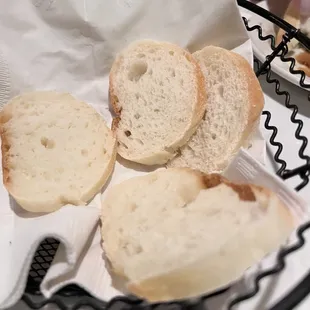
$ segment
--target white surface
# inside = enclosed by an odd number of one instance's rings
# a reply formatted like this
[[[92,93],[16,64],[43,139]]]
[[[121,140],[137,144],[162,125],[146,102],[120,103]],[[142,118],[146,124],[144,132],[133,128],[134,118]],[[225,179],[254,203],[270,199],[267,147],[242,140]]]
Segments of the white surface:
[[[265,61],[267,55],[269,55],[273,52],[270,46],[271,41],[269,40],[263,41],[258,38],[258,30],[254,30],[248,33],[251,39],[255,56],[261,61]],[[274,26],[272,23],[256,14],[241,8],[242,15],[248,19],[248,23],[250,27],[256,25],[260,25],[262,28],[262,32],[263,36],[270,35],[276,36]],[[282,62],[279,57],[276,57],[272,63],[271,67],[274,72],[278,74],[285,79],[298,86],[301,76],[300,74],[295,75],[291,74],[288,70],[292,62]],[[263,8],[268,10],[268,5],[266,1],[263,1],[257,4]],[[310,85],[310,77],[306,76],[304,83]],[[295,70],[297,70],[298,64],[295,66]]]

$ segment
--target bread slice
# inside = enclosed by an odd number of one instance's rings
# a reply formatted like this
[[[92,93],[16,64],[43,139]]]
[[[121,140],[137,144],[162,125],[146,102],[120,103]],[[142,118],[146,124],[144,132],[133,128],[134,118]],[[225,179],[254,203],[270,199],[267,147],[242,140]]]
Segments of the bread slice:
[[[206,173],[216,172],[220,172],[224,170],[241,146],[247,146],[249,138],[251,134],[259,123],[259,119],[264,105],[264,99],[262,90],[258,81],[249,63],[241,56],[230,51],[217,47],[209,46],[195,53],[194,56],[199,63],[205,76],[206,88],[208,95],[206,113],[196,132],[185,146],[181,148],[179,154],[168,163],[168,167],[188,167],[202,171]]]
[[[116,156],[116,139],[99,114],[89,105],[74,98],[68,94],[49,91],[27,93],[14,98],[4,107],[0,114],[0,125],[2,144],[2,159],[3,183],[9,192],[24,209],[33,212],[49,212],[54,211],[66,204],[84,205],[102,188],[113,169]]]
[[[110,101],[117,116],[113,121],[112,130],[116,132],[118,143],[118,153],[125,159],[147,165],[164,164],[175,155],[177,149],[188,141],[204,114],[206,104],[205,95],[204,77],[198,64],[188,52],[179,47],[169,43],[144,40],[133,43],[120,53],[114,63],[110,73]]]
[[[205,175],[199,172],[185,168],[171,168],[128,180],[110,188],[102,205],[102,227],[103,247],[115,273],[125,276],[128,280],[128,287],[131,292],[150,301],[164,301],[191,297],[211,291],[239,278],[246,269],[263,258],[266,254],[275,249],[289,236],[294,226],[293,217],[275,194],[266,189],[251,185],[239,185],[230,182],[219,175]]]

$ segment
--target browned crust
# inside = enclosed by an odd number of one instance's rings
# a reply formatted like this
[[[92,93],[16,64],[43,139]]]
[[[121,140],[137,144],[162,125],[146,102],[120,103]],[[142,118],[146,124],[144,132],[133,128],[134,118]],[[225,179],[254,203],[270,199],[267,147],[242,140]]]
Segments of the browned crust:
[[[2,155],[2,163],[3,179],[3,183],[8,190],[10,187],[11,181],[10,177],[9,160],[8,151],[10,147],[10,145],[7,138],[4,134],[1,134],[2,143],[1,147]]]
[[[3,183],[9,192],[11,187],[10,168],[10,162],[9,151],[11,146],[10,142],[9,137],[5,129],[5,124],[9,121],[12,116],[11,113],[10,106],[6,105],[0,113],[0,127],[1,143],[2,161]]]
[[[195,111],[194,110],[191,126],[195,129],[199,124],[203,117],[205,113],[207,105],[207,95],[205,79],[204,75],[198,62],[191,54],[186,51],[185,50],[185,54],[184,54],[188,61],[189,61],[195,66],[195,70],[196,74],[198,87],[197,88],[197,101]],[[189,137],[190,138],[191,134]]]
[[[238,69],[244,73],[245,79],[244,83],[248,84],[247,85],[247,89],[249,106],[248,119],[241,138],[236,148],[233,153],[237,152],[242,146],[247,146],[249,139],[251,135],[258,126],[260,117],[264,106],[264,97],[262,89],[258,80],[251,66],[245,58],[238,54],[233,52],[229,51],[232,55]]]
[[[234,56],[235,60],[237,61],[237,65],[241,71],[243,71],[246,77],[246,82],[248,87],[249,101],[249,112],[247,126],[244,132],[246,136],[251,133],[255,124],[256,124],[260,117],[264,106],[264,97],[262,89],[258,80],[252,68],[246,59],[240,55],[235,53],[231,52]]]
[[[108,164],[101,178],[93,188],[93,189],[88,192],[85,196],[86,197],[82,197],[82,200],[87,202],[88,201],[94,197],[103,187],[106,183],[113,171],[115,165],[117,153],[117,141],[114,132],[111,132],[113,141],[113,146]]]
[[[112,121],[111,128],[112,132],[115,134],[118,127],[118,125],[121,119],[120,117],[115,117],[115,119],[114,117]]]
[[[228,186],[234,190],[238,195],[241,201],[256,201],[255,195],[252,189],[252,185],[246,184],[237,184],[229,181],[225,178],[219,174],[211,174],[209,175],[203,175],[203,176],[202,180],[207,189],[208,188],[212,188],[217,186],[221,184],[224,184]]]
[[[111,69],[109,77],[109,98],[111,106],[116,116],[112,121],[111,130],[116,133],[117,128],[119,123],[121,119],[121,111],[122,109],[120,105],[119,107],[119,100],[116,94],[114,83],[114,76],[115,76],[120,64],[122,60],[122,56],[118,56],[118,57],[114,62]]]

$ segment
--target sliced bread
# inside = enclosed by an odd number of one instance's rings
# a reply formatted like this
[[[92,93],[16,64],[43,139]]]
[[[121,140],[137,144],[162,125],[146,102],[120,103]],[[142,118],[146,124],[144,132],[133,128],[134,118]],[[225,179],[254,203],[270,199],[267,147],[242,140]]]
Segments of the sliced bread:
[[[54,211],[66,204],[84,205],[102,188],[113,169],[116,156],[116,140],[100,115],[89,105],[74,98],[68,94],[45,91],[24,94],[13,99],[4,107],[0,114],[0,125],[2,145],[2,160],[3,182],[9,192],[23,209],[33,212],[49,212]]]
[[[206,99],[204,78],[199,66],[191,54],[179,47],[169,43],[144,40],[133,43],[120,53],[113,64],[110,74],[110,100],[117,117],[113,120],[112,129],[116,134],[118,142],[118,153],[125,159],[147,165],[164,164],[175,155],[177,149],[186,143],[195,130],[205,111]]]
[[[206,85],[206,89],[208,96],[206,113],[196,132],[185,146],[180,149],[179,154],[168,163],[168,167],[188,167],[202,171],[206,173],[219,172],[223,171],[241,146],[247,146],[249,138],[251,134],[259,123],[260,116],[264,105],[264,99],[262,90],[253,70],[247,61],[241,56],[230,51],[217,47],[209,46],[193,54],[193,55],[200,65],[205,76]]]
[[[103,247],[115,273],[123,276],[128,279],[128,287],[131,292],[150,301],[165,301],[196,296],[226,285],[239,278],[246,269],[263,258],[266,254],[275,249],[286,239],[293,229],[294,221],[292,216],[276,195],[268,190],[252,185],[239,185],[230,182],[219,175],[205,175],[199,172],[185,168],[172,168],[151,173],[145,176],[133,178],[110,188],[102,205],[102,229]]]

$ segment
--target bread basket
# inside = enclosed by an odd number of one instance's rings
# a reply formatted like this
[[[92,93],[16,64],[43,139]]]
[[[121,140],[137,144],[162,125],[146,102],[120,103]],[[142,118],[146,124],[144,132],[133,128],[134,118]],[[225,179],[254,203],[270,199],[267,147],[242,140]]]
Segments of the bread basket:
[[[276,46],[274,36],[262,36],[262,30],[259,25],[249,26],[247,19],[243,18],[247,31],[256,32],[260,40],[268,40],[273,51],[263,63],[254,58],[256,75],[265,78],[267,83],[273,84],[276,95],[285,97],[285,107],[291,111],[291,122],[296,124],[295,138],[300,146],[298,155],[304,164],[288,171],[286,161],[281,155],[283,148],[290,147],[281,143],[277,137],[278,129],[273,124],[272,115],[268,110],[263,112],[265,127],[271,134],[269,142],[272,146],[275,155],[273,159],[279,168],[276,174],[283,179],[298,178],[298,184],[295,189],[299,191],[308,186],[310,171],[310,157],[304,154],[308,141],[302,131],[303,123],[298,116],[298,107],[290,102],[290,94],[282,89],[279,80],[273,77],[269,64],[278,56],[284,62],[290,62],[290,73],[296,75],[300,78],[300,85],[305,89],[310,89],[310,85],[305,84],[305,74],[299,70],[294,70],[295,60],[286,56],[287,50],[287,43],[294,38],[301,42],[310,50],[310,39],[286,22],[256,5],[245,0],[238,0],[239,6],[263,17],[284,30],[282,42]],[[221,290],[192,301],[172,302],[168,304],[148,304],[144,301],[130,296],[117,297],[108,302],[99,301],[89,295],[82,289],[76,286],[67,286],[49,299],[45,299],[40,293],[39,286],[52,261],[58,246],[58,240],[49,238],[43,241],[37,250],[31,266],[26,289],[22,299],[31,309],[40,309],[49,304],[54,304],[60,309],[116,309],[204,309],[203,302],[212,297],[224,293],[227,289]],[[310,221],[298,229],[298,242],[289,248],[280,251],[277,258],[277,265],[273,268],[258,274],[255,279],[254,289],[241,293],[230,300],[227,309],[232,309],[236,305],[255,296],[260,289],[260,281],[264,278],[274,276],[284,271],[286,256],[292,255],[307,242],[303,236],[304,232],[310,228]],[[310,287],[305,284],[310,282],[310,272],[305,271],[305,277],[298,285],[291,289],[287,295],[270,308],[270,310],[284,309],[292,309],[309,294]],[[310,94],[308,100],[310,101]]]

